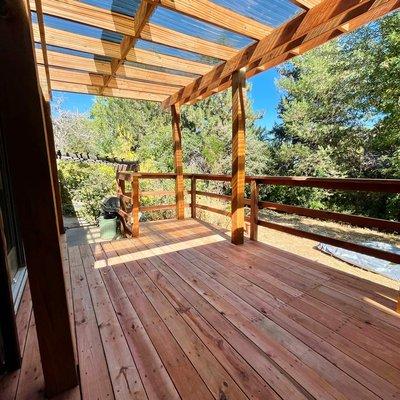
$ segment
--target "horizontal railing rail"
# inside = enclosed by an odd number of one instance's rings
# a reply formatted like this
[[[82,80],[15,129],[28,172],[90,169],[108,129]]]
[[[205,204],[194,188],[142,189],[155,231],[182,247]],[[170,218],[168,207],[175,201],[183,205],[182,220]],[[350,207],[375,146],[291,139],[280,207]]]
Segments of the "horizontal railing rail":
[[[139,179],[175,179],[177,174],[171,173],[142,173],[126,171],[117,171],[116,175],[117,189],[117,195],[120,201],[120,208],[119,213],[124,231],[125,231],[134,237],[139,237],[139,212],[151,212],[158,211],[173,210],[176,208],[176,204],[161,204],[146,206],[140,204],[141,197],[152,197],[175,196],[175,191],[153,190],[155,191],[140,191]],[[127,182],[130,184],[131,188],[130,192],[126,192],[125,183]]]
[[[250,207],[250,216],[245,219],[250,225],[250,238],[254,240],[258,239],[258,226],[261,226],[354,251],[400,264],[400,255],[374,248],[361,244],[334,238],[265,220],[260,218],[259,211],[265,209],[283,213],[315,218],[320,220],[344,223],[359,227],[376,229],[391,233],[400,232],[400,222],[369,217],[315,209],[267,201],[259,200],[259,188],[263,185],[277,185],[281,186],[318,188],[328,190],[353,191],[389,193],[400,193],[400,179],[368,179],[334,178],[294,177],[264,176],[245,176],[245,182],[251,185],[251,197],[242,199],[244,206]],[[137,188],[129,193],[124,193],[124,185],[117,184],[122,205],[128,198],[131,202],[133,211],[129,213],[123,208],[125,220],[127,215],[132,218],[133,236],[138,235],[139,227],[138,211],[153,211],[174,209],[177,203],[147,206],[140,206],[140,196],[168,196],[177,195],[176,191],[166,191],[140,192],[138,179],[175,179],[177,175],[173,173],[141,173],[125,171],[117,173],[117,182],[124,182],[129,181]],[[191,196],[191,202],[185,205],[191,208],[191,217],[197,218],[197,209],[231,217],[230,210],[215,207],[199,203],[197,197],[207,197],[216,199],[222,202],[231,202],[231,195],[197,190],[197,181],[231,182],[231,176],[218,174],[184,174],[184,179],[191,181],[190,190],[185,192]]]

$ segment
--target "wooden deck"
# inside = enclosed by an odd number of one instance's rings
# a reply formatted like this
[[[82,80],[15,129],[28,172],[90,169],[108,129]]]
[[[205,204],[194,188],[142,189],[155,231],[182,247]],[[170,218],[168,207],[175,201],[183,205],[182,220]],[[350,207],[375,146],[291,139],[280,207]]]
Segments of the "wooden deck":
[[[141,238],[96,244],[69,247],[66,262],[67,285],[81,382],[80,388],[66,394],[62,399],[182,399],[186,400],[227,399],[400,399],[400,318],[394,311],[397,293],[392,289],[357,278],[261,243],[248,241],[241,247],[233,246],[225,235],[196,220],[164,221],[141,224]],[[39,363],[35,327],[27,290],[18,317],[21,344],[25,351],[22,369],[0,382],[0,399],[43,399],[43,379]]]

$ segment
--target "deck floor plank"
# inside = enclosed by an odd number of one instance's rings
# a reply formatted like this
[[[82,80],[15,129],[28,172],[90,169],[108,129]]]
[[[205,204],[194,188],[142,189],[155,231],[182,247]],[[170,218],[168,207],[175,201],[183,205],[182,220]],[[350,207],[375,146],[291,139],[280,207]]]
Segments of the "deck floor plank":
[[[107,365],[116,400],[133,398],[139,400],[144,400],[148,398],[146,394],[141,380],[121,327],[98,269],[93,269],[94,259],[89,245],[81,245],[80,251],[87,282],[90,289],[94,309],[107,362]]]
[[[320,355],[329,359],[335,365],[340,366],[341,369],[351,375],[355,380],[360,382],[376,394],[383,394],[385,398],[395,398],[399,396],[398,390],[379,376],[372,372],[367,368],[326,342],[324,336],[322,341],[310,330],[304,329],[297,323],[288,318],[278,309],[269,317],[282,327],[285,328],[310,348],[306,354],[310,364],[308,364],[316,368],[318,364],[326,369],[326,376],[327,380],[333,377],[346,383],[347,396],[368,398],[371,394],[364,391],[362,387],[355,382],[348,379],[348,377],[325,362],[315,355],[312,349],[316,350]],[[257,304],[250,295],[234,284],[237,281],[233,279],[228,281],[225,278],[221,283],[226,285],[227,281],[233,293],[241,293],[240,296],[250,304],[258,308]],[[209,271],[210,267],[204,262],[200,267],[207,272],[218,281],[218,276],[214,273]],[[234,258],[237,252],[230,254],[229,249],[225,249],[224,255],[238,261],[239,257]],[[289,347],[289,343],[294,343],[293,338],[286,342],[286,347]],[[270,330],[270,326],[268,326],[268,332],[273,336],[275,332]],[[226,247],[234,248],[229,243]],[[258,311],[265,312],[265,307]],[[191,263],[196,263],[193,258]],[[220,243],[215,247],[221,247]],[[280,337],[285,336],[281,332]],[[383,367],[389,367],[386,363]],[[300,346],[297,342],[295,346]]]
[[[129,271],[127,265],[129,266],[129,262],[125,262],[112,268],[121,283],[128,297],[136,311],[143,325],[174,383],[181,397],[185,399],[212,399],[213,397],[211,393],[191,363],[188,357],[171,334],[163,321]],[[105,252],[107,253],[107,247],[104,247]]]
[[[106,358],[92,301],[90,289],[86,279],[82,260],[78,246],[69,247],[69,253],[71,270],[72,290],[74,308],[78,358],[79,366],[81,391],[83,399],[111,400],[115,399],[110,376],[108,369]]]
[[[259,242],[246,241],[243,246],[233,246],[223,231],[191,218],[183,221],[155,221],[142,224],[140,238],[68,247],[62,242],[64,269],[70,317],[74,325],[74,341],[80,376],[80,386],[60,396],[56,400],[128,399],[139,400],[214,400],[400,399],[400,316],[393,311],[397,293],[392,289]],[[7,400],[44,400],[44,385],[31,302],[27,286],[17,317],[19,339],[24,355],[22,368],[0,380],[0,398]]]
[[[136,312],[128,298],[120,282],[111,267],[105,267],[99,270],[115,310],[118,319],[124,332],[129,348],[137,366],[140,375],[148,397],[152,400],[178,400],[180,397],[173,383]],[[96,260],[104,260],[106,257],[101,245],[92,245],[93,254]]]

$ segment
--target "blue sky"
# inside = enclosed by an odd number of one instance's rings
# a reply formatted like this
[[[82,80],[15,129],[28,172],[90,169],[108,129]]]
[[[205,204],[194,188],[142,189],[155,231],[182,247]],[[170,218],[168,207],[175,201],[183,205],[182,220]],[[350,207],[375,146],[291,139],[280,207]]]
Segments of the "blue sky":
[[[249,94],[253,102],[255,110],[264,112],[264,118],[258,123],[262,126],[271,129],[277,120],[277,106],[279,102],[280,94],[275,84],[278,74],[277,69],[273,68],[255,76],[249,80],[253,88]],[[70,93],[54,92],[53,95],[53,102],[62,97],[62,109],[84,113],[89,112],[95,98],[94,96],[81,94]]]

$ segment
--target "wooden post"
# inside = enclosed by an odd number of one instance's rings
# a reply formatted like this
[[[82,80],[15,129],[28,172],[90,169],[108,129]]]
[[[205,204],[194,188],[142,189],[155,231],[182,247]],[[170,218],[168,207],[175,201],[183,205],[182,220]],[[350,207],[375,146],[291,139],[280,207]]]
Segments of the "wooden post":
[[[171,106],[172,124],[173,137],[174,149],[174,162],[176,177],[175,194],[176,192],[176,217],[180,220],[184,219],[184,185],[183,172],[182,149],[181,139],[180,118],[180,111],[177,105]]]
[[[131,193],[132,213],[131,211],[132,217],[132,236],[135,237],[139,237],[139,209],[140,205],[139,192],[139,175],[134,175],[132,176],[131,187]]]
[[[10,168],[10,180],[14,194],[16,211],[21,222],[20,229],[24,247],[41,359],[47,397],[51,397],[77,385],[77,375],[65,287],[59,238],[46,136],[46,128],[36,68],[32,32],[26,9],[26,0],[2,0],[0,8],[0,52],[2,60],[0,64],[0,128]]]
[[[58,225],[58,229],[60,234],[64,234],[65,232],[63,220],[62,209],[62,202],[61,198],[60,185],[58,177],[56,156],[56,152],[54,139],[53,126],[51,118],[51,110],[50,103],[45,101],[42,97],[46,126],[47,138],[49,153],[49,158],[51,170],[56,209]]]
[[[258,184],[256,180],[252,180],[251,183],[251,205],[250,228],[250,239],[256,241],[258,240],[258,217],[259,209],[258,205],[259,199],[259,189]]]
[[[197,181],[195,177],[193,175],[191,178],[191,218],[196,218],[196,199]]]
[[[244,98],[245,82],[245,71],[242,69],[234,73],[232,77],[232,178],[231,182],[232,190],[232,197],[231,210],[232,214],[231,221],[231,242],[235,244],[244,244],[244,198],[245,176],[245,102]]]

